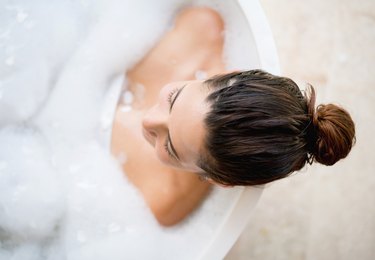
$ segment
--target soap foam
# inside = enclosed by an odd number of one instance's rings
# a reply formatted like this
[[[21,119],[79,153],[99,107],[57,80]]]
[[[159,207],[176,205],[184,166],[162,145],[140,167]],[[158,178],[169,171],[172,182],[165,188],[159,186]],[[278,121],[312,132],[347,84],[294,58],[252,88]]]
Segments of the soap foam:
[[[16,1],[5,1],[0,12],[0,219],[0,259],[46,259],[50,260],[119,259],[194,259],[213,236],[218,225],[237,194],[238,189],[225,189],[215,188],[209,198],[184,222],[169,229],[159,226],[136,188],[125,178],[117,161],[110,154],[107,148],[99,142],[100,128],[98,124],[102,101],[112,80],[136,63],[153,45],[171,25],[176,12],[191,4],[208,5],[224,13],[232,9],[223,3],[216,4],[211,1],[184,1],[160,0],[156,3],[148,1],[113,0],[79,1],[20,0]],[[244,69],[248,61],[243,61],[244,53],[226,52],[238,65],[229,62],[228,69]],[[239,31],[227,15],[223,15],[230,27],[225,33]],[[228,35],[225,49],[241,49],[228,42]],[[200,71],[196,76],[204,78],[204,72]],[[232,37],[229,41],[240,42]]]

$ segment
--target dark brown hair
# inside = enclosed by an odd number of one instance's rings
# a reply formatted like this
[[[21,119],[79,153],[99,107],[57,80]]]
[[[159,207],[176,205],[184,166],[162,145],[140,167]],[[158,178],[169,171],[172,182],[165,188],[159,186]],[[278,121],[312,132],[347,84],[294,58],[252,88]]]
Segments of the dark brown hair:
[[[327,165],[332,165],[339,160],[346,157],[355,141],[355,127],[350,115],[343,109],[333,104],[319,105],[315,111],[315,91],[311,85],[303,95],[295,82],[288,78],[276,76],[261,70],[252,70],[215,76],[205,81],[211,91],[206,100],[210,105],[210,110],[206,116],[205,121],[207,132],[201,157],[197,165],[205,171],[205,176],[210,178],[216,182],[227,185],[255,185],[262,184],[286,177],[293,172],[300,169],[307,163],[315,161]]]

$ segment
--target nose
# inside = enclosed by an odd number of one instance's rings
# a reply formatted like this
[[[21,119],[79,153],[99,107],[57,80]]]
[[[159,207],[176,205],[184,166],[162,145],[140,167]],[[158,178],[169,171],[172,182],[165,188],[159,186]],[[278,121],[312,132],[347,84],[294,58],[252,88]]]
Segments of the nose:
[[[159,105],[155,105],[157,106],[152,107],[145,115],[142,121],[142,125],[145,132],[146,130],[146,134],[154,145],[158,137],[161,137],[167,130],[168,129],[167,124],[167,118],[168,120],[167,114]]]

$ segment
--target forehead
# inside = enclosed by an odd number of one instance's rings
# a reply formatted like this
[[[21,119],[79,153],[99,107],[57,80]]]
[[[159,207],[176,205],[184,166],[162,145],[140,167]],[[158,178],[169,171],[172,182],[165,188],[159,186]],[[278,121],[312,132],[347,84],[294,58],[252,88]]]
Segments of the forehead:
[[[171,112],[169,131],[174,146],[180,158],[182,165],[187,168],[197,170],[201,170],[195,165],[199,157],[201,149],[203,145],[206,133],[204,122],[206,114],[209,110],[209,105],[205,100],[209,92],[207,86],[201,81],[194,81],[187,84],[176,101]]]

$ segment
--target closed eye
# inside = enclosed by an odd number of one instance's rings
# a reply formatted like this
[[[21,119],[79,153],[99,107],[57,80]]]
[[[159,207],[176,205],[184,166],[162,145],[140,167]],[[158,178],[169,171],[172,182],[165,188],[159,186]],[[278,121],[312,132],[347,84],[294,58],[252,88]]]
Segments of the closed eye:
[[[168,98],[167,99],[170,106],[172,105],[172,98],[175,93],[179,90],[178,88],[174,88],[173,90],[172,88],[172,92],[171,90],[169,94],[168,93]]]
[[[169,133],[166,140],[166,141],[164,145],[164,147],[169,156],[177,160],[179,160],[179,157],[178,157],[176,152],[174,148],[171,144],[172,144],[170,138]]]
[[[164,146],[169,156],[175,159],[180,160],[180,159],[173,145],[169,132],[168,133],[167,138],[165,143]],[[185,85],[181,87],[182,88],[172,90],[169,95],[168,97],[168,101],[170,104],[169,114],[170,113],[171,113],[174,104],[180,94],[185,87],[187,85]]]
[[[170,101],[169,99],[170,107],[169,111],[170,113],[176,100],[186,85],[182,86],[182,87],[177,89],[177,88],[171,91],[170,95],[169,93],[170,99],[169,97]],[[172,94],[177,93],[174,95]]]

